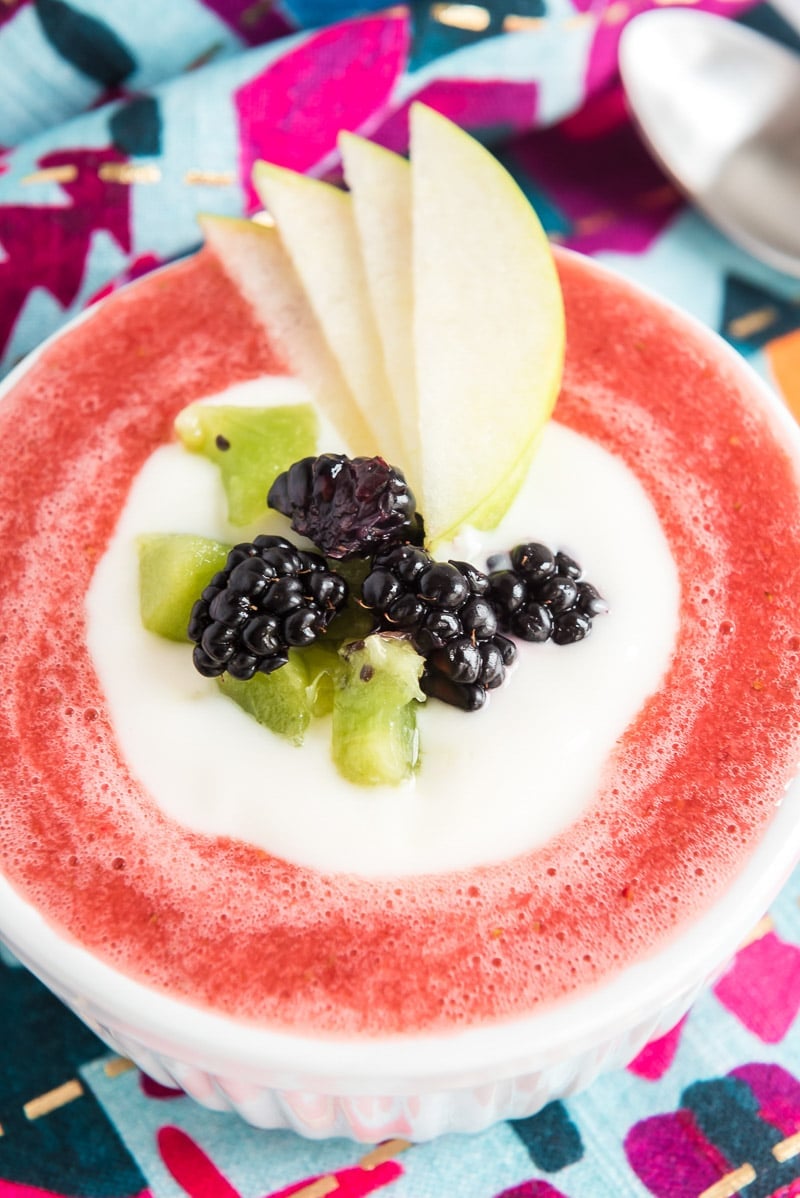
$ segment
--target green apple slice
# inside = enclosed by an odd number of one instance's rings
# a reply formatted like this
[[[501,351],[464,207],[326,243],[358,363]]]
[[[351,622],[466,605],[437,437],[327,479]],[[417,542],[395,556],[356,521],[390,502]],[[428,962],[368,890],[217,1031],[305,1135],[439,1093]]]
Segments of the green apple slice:
[[[277,476],[299,459],[317,454],[318,422],[315,409],[308,403],[274,406],[265,408],[196,402],[183,409],[175,420],[175,430],[186,449],[206,457],[218,466],[228,502],[228,519],[234,526],[243,526],[254,522],[267,513],[266,495]]]
[[[546,235],[527,199],[495,157],[457,126],[427,107],[416,103],[411,110],[414,320],[413,327],[421,453],[418,505],[424,516],[428,540],[433,544],[451,539],[462,526],[493,527],[513,500],[557,397],[563,364],[565,333],[560,285]]]
[[[396,466],[404,466],[403,455],[394,399],[387,377],[380,340],[371,308],[350,195],[340,189],[274,165],[257,162],[252,176],[257,192],[274,220],[324,335],[337,360],[363,416],[376,436],[379,454]]]
[[[370,456],[378,452],[378,444],[353,397],[335,359],[322,335],[298,277],[282,245],[276,229],[253,221],[236,218],[202,215],[199,221],[205,237],[206,247],[263,324],[270,342],[284,359],[289,370],[306,384],[320,408],[344,439],[352,454]]]
[[[414,302],[412,273],[411,170],[406,159],[363,138],[343,131],[338,140],[346,180],[351,192],[362,257],[371,301],[383,350],[387,372],[395,399],[405,455],[405,467],[412,490],[416,486],[420,453],[415,374],[414,370],[412,324]]]

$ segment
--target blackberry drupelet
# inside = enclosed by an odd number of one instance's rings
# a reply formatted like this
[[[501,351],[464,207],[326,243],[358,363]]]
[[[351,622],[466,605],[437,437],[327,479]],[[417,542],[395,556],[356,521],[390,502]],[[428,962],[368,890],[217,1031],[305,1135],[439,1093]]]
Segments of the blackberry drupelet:
[[[583,579],[581,566],[569,555],[561,551],[554,553],[546,546],[535,541],[514,546],[508,558],[501,554],[493,561],[501,567],[490,572],[488,597],[494,605],[501,629],[527,641],[544,642],[550,639],[560,645],[574,643],[585,638],[591,631],[593,617],[608,611],[608,607],[594,586]]]
[[[298,549],[282,537],[258,535],[252,543],[239,544],[230,551],[224,569],[215,575],[193,607],[188,628],[189,639],[195,643],[193,659],[196,669],[205,677],[216,677],[227,671],[235,679],[248,680],[257,672],[270,673],[287,663],[289,648],[309,645],[322,633],[347,601],[348,587],[343,578],[328,569],[323,557]]]
[[[498,623],[487,576],[470,564],[458,561],[436,562],[423,550],[407,543],[378,553],[362,586],[361,603],[377,613],[382,628],[406,631],[415,649],[425,658],[425,668],[419,685],[426,694],[472,712],[483,705],[487,691],[503,683],[506,667],[516,658],[514,643],[497,634]]]
[[[380,457],[350,459],[344,455],[324,454],[299,460],[277,477],[267,496],[268,505],[290,518],[293,529],[313,542],[328,558],[341,559],[357,555],[368,556],[391,544],[421,540],[421,520],[416,514],[416,503],[402,473],[390,466]]]

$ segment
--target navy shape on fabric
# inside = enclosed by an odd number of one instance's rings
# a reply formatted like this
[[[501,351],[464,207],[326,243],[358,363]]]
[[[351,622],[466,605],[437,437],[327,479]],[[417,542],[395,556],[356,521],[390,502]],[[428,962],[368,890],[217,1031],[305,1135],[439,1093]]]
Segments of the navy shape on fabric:
[[[585,1153],[579,1130],[571,1120],[566,1107],[561,1101],[553,1101],[536,1114],[527,1118],[509,1121],[509,1125],[522,1142],[534,1164],[545,1172],[554,1173],[580,1160]]]
[[[779,1163],[775,1158],[771,1149],[784,1138],[780,1131],[761,1117],[758,1102],[750,1087],[739,1078],[729,1076],[695,1083],[682,1092],[681,1105],[693,1113],[696,1123],[707,1140],[722,1152],[733,1168],[748,1162],[757,1174],[747,1185],[747,1198],[772,1198],[775,1190],[797,1180],[800,1173],[800,1162],[795,1158]]]
[[[410,8],[413,24],[413,35],[409,66],[411,73],[446,55],[502,33],[505,18],[511,14],[521,17],[540,18],[546,15],[544,0],[519,0],[515,4],[508,0],[487,0],[479,5],[469,5],[471,19],[478,21],[478,25],[466,23],[464,18],[460,16],[458,6],[434,3],[429,0],[411,0]]]
[[[158,102],[153,97],[141,97],[121,105],[109,118],[109,130],[114,145],[121,151],[131,157],[157,155],[161,153],[161,120]]]
[[[720,333],[738,349],[745,354],[753,352],[780,336],[800,328],[800,302],[796,299],[785,299],[737,275],[729,274],[724,279],[724,294]]]
[[[44,34],[57,53],[84,75],[109,88],[119,85],[136,69],[136,62],[127,48],[110,27],[100,20],[73,8],[62,0],[35,0],[35,10]]]
[[[4,1133],[0,1140],[0,1179],[78,1198],[116,1198],[142,1193],[147,1183],[96,1098],[86,1089],[64,1105],[31,1119],[24,1107],[33,1100],[69,1082],[78,1080],[78,1067],[108,1052],[103,1043],[39,982],[23,968],[0,965],[0,1021],[12,1048],[0,1055],[0,1122]]]

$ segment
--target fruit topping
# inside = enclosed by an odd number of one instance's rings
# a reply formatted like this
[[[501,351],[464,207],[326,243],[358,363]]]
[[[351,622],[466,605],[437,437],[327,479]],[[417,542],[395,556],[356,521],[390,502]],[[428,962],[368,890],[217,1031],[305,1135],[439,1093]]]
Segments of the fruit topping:
[[[345,674],[334,691],[332,741],[333,759],[341,774],[349,780],[360,785],[397,784],[410,778],[418,762],[419,746],[416,719],[416,703],[425,699],[418,683],[424,662],[407,639],[397,635],[376,633],[360,641],[343,646],[340,652],[346,668]]]
[[[313,407],[306,403],[261,408],[246,406],[193,403],[178,414],[175,424],[176,433],[187,449],[207,457],[219,467],[228,503],[228,519],[236,526],[248,525],[263,516],[266,492],[273,480],[293,462],[317,449],[318,422]]]
[[[374,317],[396,415],[401,455],[391,460],[401,461],[413,488],[418,484],[413,471],[419,460],[420,431],[417,410],[417,395],[412,324],[414,304],[412,277],[413,238],[411,203],[412,180],[410,163],[404,156],[343,130],[338,136],[338,146],[352,203],[359,248],[366,278],[368,296]],[[387,443],[382,450],[391,457],[390,447]]]
[[[356,555],[368,556],[388,545],[419,539],[421,529],[414,497],[401,472],[390,466],[380,457],[351,459],[340,454],[324,454],[317,457],[307,457],[295,463],[275,479],[267,498],[268,505],[288,517],[295,531],[308,538],[328,557],[339,559]]]
[[[200,213],[198,220],[205,236],[205,252],[213,256],[216,264],[227,276],[266,333],[267,341],[286,368],[289,375],[298,378],[309,389],[320,412],[326,416],[356,454],[376,453],[378,444],[348,387],[338,363],[323,335],[307,295],[275,228],[253,220]],[[290,461],[314,450],[314,445],[298,452]]]
[[[383,628],[405,630],[417,652],[426,659],[421,685],[426,694],[467,710],[476,710],[483,704],[487,690],[498,687],[505,678],[505,667],[513,661],[516,653],[513,643],[497,635],[498,621],[494,605],[488,595],[489,578],[470,564],[456,561],[437,562],[421,549],[404,544],[374,556],[372,569],[362,584],[361,602],[377,613]]]
[[[295,548],[289,541],[277,536],[257,536],[253,542],[236,545],[228,555],[224,569],[213,576],[192,609],[187,634],[195,644],[193,658],[196,669],[204,676],[216,677],[226,672],[235,679],[248,680],[257,672],[268,674],[286,664],[290,648],[310,645],[327,627],[346,602],[349,588],[342,577],[329,571],[323,557]]]
[[[489,596],[496,610],[500,628],[526,641],[544,642],[550,639],[560,645],[574,643],[585,638],[591,630],[593,617],[608,611],[608,606],[594,586],[583,579],[581,566],[565,552],[554,553],[546,546],[537,542],[527,542],[514,546],[509,557],[500,554],[489,562],[500,567],[489,574]]]
[[[411,206],[411,285],[395,287],[397,319],[409,322],[417,396],[415,408],[418,460],[403,461],[416,488],[430,546],[449,542],[465,524],[482,529],[495,528],[519,490],[557,398],[564,359],[565,323],[560,285],[547,237],[528,200],[495,156],[442,115],[417,102],[410,110]]]
[[[314,711],[313,699],[306,660],[302,653],[290,649],[285,667],[268,674],[257,673],[249,680],[237,679],[226,673],[217,679],[220,690],[264,726],[295,744],[301,744]]]
[[[141,535],[137,540],[139,568],[139,589],[140,613],[143,626],[150,631],[168,639],[186,642],[190,614],[195,600],[214,575],[224,567],[230,547],[202,536],[183,534],[154,534]]]
[[[275,221],[282,244],[294,268],[324,338],[333,353],[364,420],[373,433],[373,444],[394,460],[402,460],[397,405],[391,391],[361,253],[351,195],[326,182],[267,163],[256,162],[252,182],[266,210]]]

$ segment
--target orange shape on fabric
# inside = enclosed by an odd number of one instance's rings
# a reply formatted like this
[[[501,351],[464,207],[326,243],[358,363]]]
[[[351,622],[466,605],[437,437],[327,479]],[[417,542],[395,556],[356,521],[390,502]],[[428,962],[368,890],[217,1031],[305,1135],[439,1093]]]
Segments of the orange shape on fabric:
[[[797,420],[800,421],[800,330],[795,330],[769,343],[766,347],[766,353],[774,379],[789,408]]]

